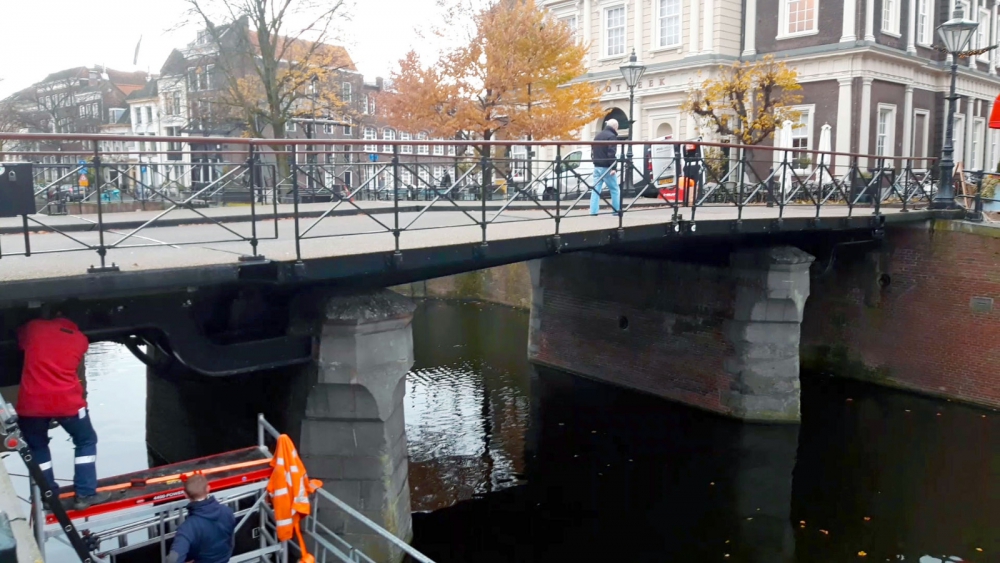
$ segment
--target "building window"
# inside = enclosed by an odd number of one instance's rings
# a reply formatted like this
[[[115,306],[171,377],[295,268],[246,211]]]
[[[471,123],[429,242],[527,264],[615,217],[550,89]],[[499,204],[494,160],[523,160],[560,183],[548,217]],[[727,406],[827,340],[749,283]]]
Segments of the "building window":
[[[417,150],[418,155],[427,155],[429,151],[427,145],[418,145]],[[428,134],[424,132],[419,132],[416,137],[418,141],[424,141],[428,139]]]
[[[818,31],[817,24],[818,0],[781,0],[779,18],[780,22],[778,38],[791,37],[812,34]]]
[[[965,154],[965,115],[956,115],[955,117],[953,141],[954,145],[953,157],[956,164],[960,162],[964,163],[966,161]]]
[[[286,124],[286,132],[296,132],[297,130],[297,123],[294,121],[289,120]]]
[[[444,154],[444,145],[434,145],[433,148],[433,154],[437,156],[443,156]]]
[[[365,127],[363,134],[365,140],[375,140],[377,137],[377,133],[374,127]],[[366,144],[364,150],[368,153],[374,153],[377,149],[376,145],[372,144]]]
[[[175,111],[173,115],[179,115],[181,112],[181,94],[178,90],[172,93],[172,98],[174,106]]]
[[[134,124],[139,126],[142,122],[141,117],[141,108],[135,108],[134,113],[135,115],[134,120]]]
[[[349,188],[353,186],[353,178],[352,171],[348,170],[343,173],[344,184]]]
[[[658,25],[658,47],[663,48],[681,45],[681,0],[659,0],[657,17]]]
[[[152,123],[153,121],[153,108],[151,107],[146,107],[146,122],[148,123]]]
[[[893,35],[899,35],[899,13],[900,11],[899,0],[882,0],[882,17],[881,30],[886,33]]]
[[[810,156],[808,151],[813,147],[811,146],[813,123],[813,106],[800,106],[792,109],[798,113],[797,119],[793,120],[792,133],[792,146],[795,150],[791,156],[793,167],[799,169],[803,169],[809,166],[805,161]]]
[[[349,124],[345,124],[343,127],[343,132],[345,136],[349,136],[352,135],[352,126]]]
[[[387,128],[383,129],[383,140],[390,141],[395,141],[396,137],[395,129]],[[382,152],[392,152],[392,145],[386,144],[382,146]]]
[[[605,46],[604,55],[608,57],[621,56],[625,54],[626,32],[626,13],[624,4],[619,6],[611,7],[604,9],[604,20]]]
[[[401,145],[401,154],[413,154],[413,145]],[[412,135],[407,132],[400,132],[400,141],[407,142],[412,140]]]
[[[916,26],[917,32],[916,43],[923,45],[928,46],[932,43],[933,37],[933,0],[917,0]]]
[[[333,134],[334,130],[334,125],[329,123],[326,123],[323,125],[324,133],[329,134]]]
[[[883,156],[894,156],[894,151],[895,116],[896,106],[884,104],[879,104],[878,109],[878,115],[876,139],[876,155]]]
[[[455,156],[456,154],[456,147],[453,145],[449,145],[447,149],[447,152],[449,156]]]
[[[577,36],[577,19],[575,15],[567,17],[561,18],[559,19],[569,30],[574,38],[578,37]]]
[[[988,164],[988,171],[996,171],[997,167],[1000,162],[1000,131],[990,129],[989,135],[990,133],[990,156]]]
[[[976,118],[973,122],[972,138],[971,143],[971,154],[969,170],[976,171],[981,170],[983,165],[983,160],[981,152],[985,127],[985,121],[981,118]]]
[[[914,159],[911,165],[914,169],[923,170],[929,168],[929,162],[925,160],[928,155],[929,129],[929,112],[925,110],[914,111],[912,133],[913,137],[911,145],[911,151]]]
[[[352,84],[348,82],[342,83],[341,97],[343,102],[350,103],[352,100]]]
[[[367,106],[368,114],[375,115],[377,110],[376,103],[376,97],[372,95],[367,95]]]
[[[990,25],[989,27],[990,17],[990,11],[982,8],[979,11],[979,25],[976,32],[976,49],[984,49],[989,47]],[[985,62],[989,60],[989,51],[978,54],[978,59]]]

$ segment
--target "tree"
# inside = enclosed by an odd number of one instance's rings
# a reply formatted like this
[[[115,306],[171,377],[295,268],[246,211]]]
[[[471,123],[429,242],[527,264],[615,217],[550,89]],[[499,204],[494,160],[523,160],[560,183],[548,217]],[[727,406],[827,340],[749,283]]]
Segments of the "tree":
[[[289,120],[332,114],[342,106],[337,72],[350,64],[345,50],[328,44],[335,20],[342,15],[345,0],[187,0],[192,15],[206,30],[205,40],[211,43],[218,55],[213,60],[216,72],[226,82],[212,101],[225,106],[224,115],[243,121],[249,134],[256,137],[263,137],[267,128],[273,138],[285,138]],[[218,21],[229,21],[219,26]]]
[[[720,67],[718,76],[704,81],[700,87],[690,92],[682,108],[700,118],[704,126],[711,128],[718,135],[731,138],[734,142],[747,145],[757,145],[770,137],[785,120],[798,118],[798,113],[789,107],[800,102],[802,98],[794,92],[802,89],[797,80],[797,72],[769,55],[755,61],[739,62]]]
[[[468,44],[443,53],[433,65],[424,65],[417,54],[411,50],[399,63],[399,70],[391,74],[392,91],[383,94],[379,104],[386,119],[392,126],[402,130],[430,132],[438,137],[486,140],[531,138],[568,139],[578,130],[603,114],[599,101],[600,92],[593,83],[573,81],[584,74],[586,47],[576,41],[571,30],[537,7],[534,0],[498,0],[472,14]],[[483,156],[490,156],[489,146],[484,144],[479,150]],[[484,182],[489,182],[488,171],[484,171]]]

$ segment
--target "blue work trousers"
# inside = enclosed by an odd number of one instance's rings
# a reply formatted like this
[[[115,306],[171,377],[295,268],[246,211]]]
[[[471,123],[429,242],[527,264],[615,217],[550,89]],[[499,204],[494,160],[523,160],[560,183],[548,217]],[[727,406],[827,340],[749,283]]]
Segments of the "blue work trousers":
[[[77,497],[93,496],[96,492],[97,482],[96,466],[97,436],[90,419],[88,410],[83,407],[75,417],[19,417],[18,422],[25,440],[35,460],[43,471],[53,489],[58,489],[53,473],[48,431],[52,420],[56,420],[66,431],[71,436],[75,449],[74,486]]]
[[[616,213],[620,208],[620,191],[616,175],[611,174],[609,168],[597,167],[595,165],[593,177],[594,185],[591,192],[590,205],[590,215],[597,215],[601,199],[600,195],[605,185],[610,190],[612,202],[612,207]]]

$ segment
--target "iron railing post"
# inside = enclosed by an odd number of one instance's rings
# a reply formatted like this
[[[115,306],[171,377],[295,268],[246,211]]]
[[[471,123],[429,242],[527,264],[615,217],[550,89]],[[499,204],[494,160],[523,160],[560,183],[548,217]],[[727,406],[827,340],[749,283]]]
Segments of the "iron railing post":
[[[252,259],[258,259],[258,241],[256,221],[256,195],[255,184],[256,186],[255,169],[256,158],[255,151],[255,146],[251,143],[248,147],[247,169],[248,167],[249,181],[248,185],[249,190],[251,213],[251,233]]]
[[[874,209],[873,214],[877,218],[880,214],[880,210],[882,190],[881,185],[885,169],[885,158],[878,159],[878,166],[875,173],[873,173],[871,190],[872,188],[873,205]]]
[[[397,259],[401,257],[400,240],[400,234],[399,207],[398,195],[401,185],[400,176],[399,145],[393,145],[393,155],[392,159],[393,175],[393,189],[394,211],[394,226],[393,233],[395,241],[395,248],[394,255]]]
[[[88,273],[114,272],[120,270],[114,263],[109,267],[106,263],[107,248],[105,244],[103,217],[103,199],[101,175],[101,159],[98,141],[91,141],[93,144],[94,181],[96,185],[98,228],[99,239],[98,254],[100,258],[100,266],[97,268],[92,267],[88,269]]]
[[[976,179],[976,184],[977,188],[974,200],[974,209],[971,215],[971,220],[979,222],[983,221],[983,205],[981,193],[982,191],[982,186],[985,175],[984,169],[975,173]]]
[[[486,184],[488,160],[484,152],[480,159],[480,164],[482,177],[481,186],[482,193],[481,204],[481,221],[482,237],[481,246],[484,247],[488,246],[487,237],[487,189]]]
[[[561,145],[556,145],[556,159],[555,166],[556,176],[555,180],[556,188],[556,204],[555,227],[555,240],[558,241],[560,234],[561,212],[562,169]],[[543,186],[543,199],[544,197],[544,184]]]
[[[909,157],[904,160],[903,175],[904,175],[902,188],[903,192],[902,197],[902,207],[901,212],[905,213],[909,212],[908,208],[909,190],[910,180],[912,177],[912,161]]]
[[[298,262],[302,262],[301,251],[300,226],[299,201],[298,170],[296,144],[291,144],[291,160],[293,205],[294,229],[296,256]]]

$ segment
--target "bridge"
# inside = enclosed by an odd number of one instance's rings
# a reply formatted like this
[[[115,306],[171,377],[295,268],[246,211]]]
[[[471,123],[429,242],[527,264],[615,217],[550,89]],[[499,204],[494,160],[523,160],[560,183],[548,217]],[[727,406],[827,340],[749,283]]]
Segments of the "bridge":
[[[197,395],[200,383],[211,377],[249,375],[282,382],[267,416],[292,429],[313,474],[328,482],[337,496],[406,539],[410,521],[402,399],[406,374],[413,362],[410,301],[385,287],[529,260],[533,289],[529,354],[534,363],[640,390],[750,422],[797,422],[799,363],[841,361],[860,367],[876,355],[884,365],[870,370],[884,382],[934,393],[933,376],[911,379],[878,370],[886,365],[913,369],[869,346],[887,327],[904,332],[891,317],[876,322],[858,308],[893,302],[889,297],[901,283],[912,296],[927,284],[912,268],[912,257],[969,232],[966,210],[947,204],[951,186],[937,186],[931,164],[908,159],[709,143],[633,143],[636,159],[622,157],[615,167],[624,195],[617,206],[584,162],[591,143],[530,142],[529,160],[511,157],[511,142],[420,141],[456,150],[421,151],[412,144],[363,141],[198,139],[198,147],[217,146],[207,161],[198,150],[176,151],[188,138],[73,136],[94,148],[67,157],[78,162],[52,162],[41,146],[64,139],[30,134],[0,136],[17,147],[3,156],[5,170],[17,170],[32,181],[0,189],[22,190],[18,211],[0,219],[0,363],[9,383],[16,382],[17,354],[12,335],[44,303],[56,304],[94,340],[120,341],[149,366],[151,391]],[[106,142],[131,140],[183,154],[159,182],[141,165],[142,154],[103,151]],[[988,386],[953,385],[945,394],[983,404],[1000,404]],[[954,313],[959,324],[983,309]],[[589,211],[591,194],[599,194],[599,214]],[[30,171],[10,161],[33,162]]]

